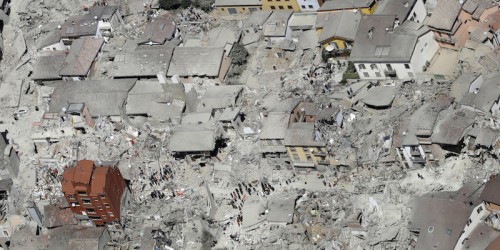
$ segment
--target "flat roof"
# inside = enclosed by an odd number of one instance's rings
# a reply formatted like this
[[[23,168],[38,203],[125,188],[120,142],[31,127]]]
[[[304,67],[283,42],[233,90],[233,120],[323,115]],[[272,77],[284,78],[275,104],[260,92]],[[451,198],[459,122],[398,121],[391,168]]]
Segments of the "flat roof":
[[[263,124],[259,137],[261,139],[285,139],[286,134],[290,117],[290,113],[274,112],[270,112],[267,117],[264,117]]]
[[[273,11],[273,12],[269,18],[265,23],[263,27],[263,32],[264,36],[269,37],[284,37],[286,34],[287,29],[288,25],[288,22],[293,13],[293,11],[286,11],[282,10],[280,11]]]
[[[215,148],[215,127],[211,126],[201,125],[183,125],[175,129],[174,130],[170,138],[170,142],[168,147],[171,152],[200,152],[213,151]]]
[[[284,145],[289,146],[324,146],[323,142],[315,140],[315,128],[314,123],[310,122],[295,122],[297,123],[292,123],[286,133]]]
[[[366,104],[370,106],[377,107],[390,107],[395,97],[395,94],[396,88],[392,86],[377,86],[368,90],[366,97],[364,97],[362,101]]]
[[[431,138],[432,142],[435,143],[449,145],[457,145],[462,138],[465,133],[466,129],[474,123],[476,114],[475,112],[463,109],[465,110],[449,110],[443,111],[442,117],[437,122],[434,128]]]
[[[176,31],[176,27],[175,23],[171,20],[166,18],[157,18],[150,21],[146,23],[144,29],[143,34],[138,38],[137,43],[146,43],[151,42],[161,44],[163,44],[174,37]]]

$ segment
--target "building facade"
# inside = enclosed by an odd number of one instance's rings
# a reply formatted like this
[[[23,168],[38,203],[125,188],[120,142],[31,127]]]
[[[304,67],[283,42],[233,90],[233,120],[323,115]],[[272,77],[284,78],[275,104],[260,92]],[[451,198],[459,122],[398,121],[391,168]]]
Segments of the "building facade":
[[[237,14],[248,13],[253,12],[258,10],[262,10],[262,5],[260,0],[240,1],[242,0],[219,0],[215,1],[214,6],[217,12],[221,14]]]
[[[66,168],[63,174],[62,188],[65,198],[78,220],[92,222],[95,226],[101,226],[107,223],[119,222],[121,217],[121,212],[127,196],[126,184],[119,170],[116,166],[97,166],[93,161],[87,160],[81,160],[76,163],[76,166]]]
[[[323,3],[323,1],[321,0],[297,0],[298,5],[299,5],[301,13],[302,12],[307,12],[316,11],[320,8]]]
[[[295,12],[300,12],[301,8],[300,10],[299,3],[295,0],[263,0],[261,1],[262,5],[262,9],[265,10],[292,10]]]

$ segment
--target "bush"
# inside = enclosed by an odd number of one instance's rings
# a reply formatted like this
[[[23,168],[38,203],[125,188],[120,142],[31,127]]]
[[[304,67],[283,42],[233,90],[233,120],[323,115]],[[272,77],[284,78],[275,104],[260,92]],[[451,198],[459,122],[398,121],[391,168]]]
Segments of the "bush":
[[[232,60],[232,63],[236,65],[242,65],[246,64],[249,54],[246,48],[240,43],[235,43],[237,44],[234,44],[233,48],[229,56]]]

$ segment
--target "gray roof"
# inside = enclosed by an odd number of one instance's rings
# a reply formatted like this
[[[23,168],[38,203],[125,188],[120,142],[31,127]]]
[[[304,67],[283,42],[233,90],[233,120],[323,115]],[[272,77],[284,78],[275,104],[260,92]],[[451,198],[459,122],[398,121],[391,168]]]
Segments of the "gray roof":
[[[207,76],[218,77],[224,53],[224,48],[220,47],[177,47],[174,51],[170,65],[168,69],[168,76],[178,75],[182,77],[187,76]]]
[[[496,138],[499,133],[498,132],[488,128],[483,128],[479,129],[479,132],[475,141],[475,145],[478,145],[486,147],[491,147]]]
[[[324,142],[314,140],[315,134],[315,130],[314,123],[310,122],[295,122],[297,123],[292,123],[287,131],[285,138],[285,145],[288,146],[324,146]]]
[[[64,51],[60,52],[53,52],[49,55],[39,57],[35,64],[33,68],[33,75],[30,77],[34,80],[58,80],[63,78],[59,74],[65,62],[66,55]]]
[[[357,29],[362,15],[358,12],[348,11],[339,11],[335,12],[324,13],[318,14],[318,19],[324,19],[321,21],[317,20],[317,22],[323,23],[323,30],[318,41],[323,42],[332,38],[339,38],[351,41],[355,39]]]
[[[316,13],[294,13],[290,19],[289,26],[292,30],[309,30],[314,28],[315,27],[316,19]]]
[[[138,46],[133,52],[117,53],[112,66],[111,74],[114,78],[133,77],[147,77],[156,78],[157,74],[163,72],[164,76],[170,63],[173,51],[180,41],[178,40],[175,40],[168,42],[164,45],[152,46]]]
[[[440,119],[438,121],[434,129],[432,134],[431,139],[433,143],[451,145],[457,145],[458,143],[463,137],[466,129],[474,123],[476,114],[474,112],[466,110],[447,110],[442,112],[444,116]]]
[[[408,228],[411,230],[420,230],[415,249],[425,250],[432,249],[436,246],[440,249],[453,249],[460,236],[463,229],[474,207],[462,202],[448,198],[419,197],[411,201],[412,213]]]
[[[147,23],[145,25],[143,34],[138,38],[138,43],[147,43],[151,42],[159,44],[162,44],[169,40],[173,38],[176,31],[176,25],[172,20],[164,18],[158,18],[154,19]]]
[[[143,115],[145,114],[161,121],[170,121],[179,119],[185,107],[184,98],[178,97],[172,93],[165,92],[161,84],[157,81],[137,81],[133,88],[130,91],[127,98],[126,111],[127,115]]]
[[[261,4],[260,0],[216,0],[214,4],[215,7],[230,6],[261,6]]]
[[[236,85],[222,85],[220,86],[212,86],[208,87],[206,91],[202,97],[198,106],[198,112],[207,111],[212,111],[212,109],[220,109],[225,108],[230,106],[235,107],[238,98],[244,87]]]
[[[392,86],[378,86],[372,88],[368,90],[366,97],[364,97],[362,101],[367,105],[377,107],[387,107],[391,105],[395,97],[395,92],[396,88]]]
[[[288,25],[288,22],[293,13],[293,11],[287,11],[281,10],[279,11],[273,11],[273,12],[269,18],[265,23],[263,27],[264,35],[264,36],[269,37],[284,37],[286,34],[287,29]]]
[[[61,38],[60,31],[61,30],[55,29],[46,33],[36,40],[36,47],[37,49],[41,49],[47,46],[49,46],[60,42]]]
[[[104,43],[104,39],[100,38],[90,37],[83,37],[73,41],[71,47],[63,68],[61,69],[60,74],[62,76],[86,76],[89,72],[92,65],[94,61],[101,49]]]
[[[49,112],[55,113],[59,112],[70,103],[86,103],[90,113],[94,118],[100,115],[107,116],[115,116],[124,114],[123,106],[127,97],[129,90],[135,85],[135,80],[129,79],[114,80],[108,79],[110,80],[86,81],[76,81],[58,82],[51,96],[49,106]]]
[[[359,24],[350,58],[351,61],[358,62],[409,62],[413,53],[418,37],[415,35],[405,34],[401,34],[394,32],[389,32],[394,28],[395,15],[363,15]]]
[[[445,96],[439,96],[435,99],[427,102],[418,109],[412,115],[409,122],[408,126],[408,130],[402,141],[402,146],[411,145],[418,145],[419,143],[418,138],[417,140],[416,135],[426,135],[428,136],[432,134],[436,120],[440,112],[445,109],[451,104],[452,98]]]
[[[209,122],[212,116],[211,112],[201,112],[199,113],[187,113],[182,116],[182,120],[181,124],[205,124]]]
[[[460,102],[465,94],[468,93],[469,88],[472,82],[476,80],[480,75],[481,74],[469,73],[465,73],[461,75],[452,83],[450,95],[455,98],[456,102]]]
[[[213,151],[215,148],[215,127],[207,125],[182,125],[181,127],[175,128],[170,138],[169,149],[172,152],[202,152]]]
[[[266,10],[259,10],[251,13],[249,17],[247,18],[243,24],[243,28],[256,27],[258,28],[259,27],[263,25],[272,13],[274,11]]]
[[[489,113],[494,103],[500,99],[500,73],[496,72],[498,73],[493,73],[484,77],[484,81],[481,86],[477,92],[477,94],[473,93],[466,93],[462,100],[460,102],[461,105],[472,107],[485,113]]]
[[[269,113],[267,117],[264,117],[263,124],[259,138],[262,139],[285,139],[286,134],[290,117],[290,113],[277,113],[271,112],[273,113]]]
[[[295,209],[295,198],[278,198],[278,196],[274,196],[269,198],[267,205],[267,208],[269,211],[267,215],[267,221],[270,223],[284,223],[288,224],[293,222],[293,217]]]
[[[339,10],[347,10],[352,9],[367,8],[371,6],[376,1],[372,0],[330,0],[330,1],[323,2],[325,3],[318,9],[318,12],[324,11]]]
[[[488,0],[468,0],[463,4],[462,9],[468,13],[471,14],[474,19],[479,19],[486,9],[488,9],[496,5],[494,1]]]
[[[378,2],[378,4],[376,10],[373,14],[393,15],[397,15],[396,16],[400,22],[400,23],[404,23],[408,17],[409,14],[412,9],[417,1],[415,0],[386,0]]]
[[[456,22],[461,9],[461,6],[458,0],[438,0],[436,7],[433,12],[427,23],[427,25],[435,29],[447,31],[451,31],[453,28]]]
[[[225,108],[221,114],[217,119],[219,121],[234,121],[241,111],[241,108],[237,107],[227,107],[229,108]]]
[[[118,10],[118,6],[90,6],[88,14],[77,16],[72,16],[67,19],[62,26],[61,31],[61,37],[70,37],[91,36],[96,34],[97,30],[98,21],[104,18],[109,18]]]
[[[318,39],[317,32],[314,30],[308,30],[301,32],[301,33],[298,38],[298,46],[303,49],[310,49],[314,48],[318,46]]]
[[[281,112],[292,113],[293,111],[297,106],[300,102],[298,99],[289,98],[282,100],[281,100],[277,94],[271,94],[263,99],[261,106],[264,111],[273,112]]]

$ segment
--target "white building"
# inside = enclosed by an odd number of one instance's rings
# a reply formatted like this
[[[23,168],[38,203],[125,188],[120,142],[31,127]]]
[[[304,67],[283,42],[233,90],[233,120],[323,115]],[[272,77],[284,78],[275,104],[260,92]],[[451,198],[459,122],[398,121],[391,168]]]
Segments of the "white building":
[[[438,49],[437,42],[433,39],[432,32],[421,24],[409,21],[400,26],[398,21],[395,15],[367,15],[362,17],[356,35],[350,59],[354,64],[361,79],[404,79],[415,78],[416,74],[424,71]]]
[[[382,0],[378,1],[378,5],[376,10],[374,14],[379,15],[396,15],[397,20],[402,24],[407,20],[419,23],[422,23],[427,15],[427,11],[424,4],[424,0],[407,0],[403,1],[399,0]]]
[[[302,12],[306,12],[317,11],[320,7],[320,6],[323,2],[320,0],[297,0],[298,5],[299,5],[301,13]]]

